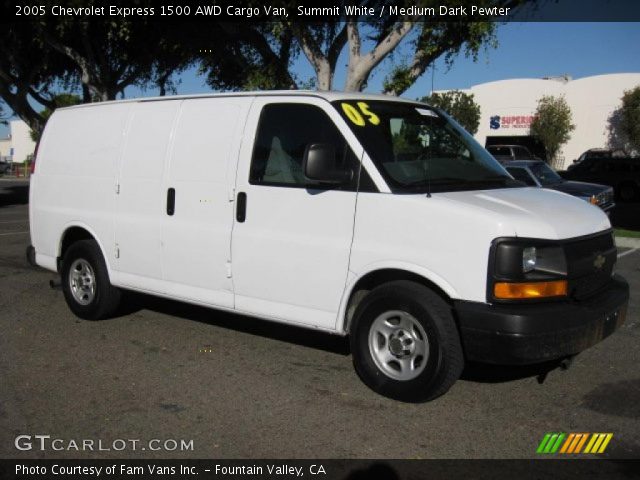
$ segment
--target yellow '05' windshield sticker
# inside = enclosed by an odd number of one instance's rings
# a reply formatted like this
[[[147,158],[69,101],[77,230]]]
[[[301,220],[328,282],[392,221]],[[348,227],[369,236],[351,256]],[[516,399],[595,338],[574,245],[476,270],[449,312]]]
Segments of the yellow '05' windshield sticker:
[[[354,124],[358,126],[366,126],[367,121],[373,125],[380,125],[380,118],[370,110],[369,106],[364,102],[356,102],[357,108],[350,103],[342,102],[341,106],[348,119]]]

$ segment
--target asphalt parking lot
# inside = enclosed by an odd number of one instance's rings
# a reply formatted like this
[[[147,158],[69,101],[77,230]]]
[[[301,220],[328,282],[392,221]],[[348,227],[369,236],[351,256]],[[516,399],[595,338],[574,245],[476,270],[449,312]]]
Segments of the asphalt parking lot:
[[[355,375],[345,339],[143,296],[130,296],[122,316],[101,322],[80,321],[68,311],[61,291],[48,287],[55,274],[28,266],[24,251],[29,242],[25,182],[0,181],[0,438],[0,458],[524,458],[532,458],[545,432],[613,432],[605,457],[640,459],[640,251],[624,251],[616,269],[631,283],[632,298],[625,325],[611,337],[577,357],[568,371],[553,369],[541,380],[548,368],[503,368],[471,365],[448,394],[428,404],[405,404],[385,399],[368,390]],[[24,434],[64,439],[58,446],[86,439],[102,440],[107,447],[116,439],[138,439],[137,450],[103,451],[15,449],[15,437]],[[192,440],[193,450],[142,450],[150,439]]]

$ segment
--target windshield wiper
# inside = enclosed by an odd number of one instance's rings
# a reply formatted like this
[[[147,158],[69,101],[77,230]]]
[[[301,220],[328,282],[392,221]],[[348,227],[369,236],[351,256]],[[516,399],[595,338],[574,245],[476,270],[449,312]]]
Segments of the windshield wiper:
[[[429,182],[436,184],[445,183],[463,183],[467,181],[465,179],[450,177],[441,177],[435,179],[423,178],[408,182],[401,182],[401,185],[404,187],[425,186],[429,184]]]
[[[509,177],[500,175],[495,176],[486,177],[475,179],[467,179],[455,177],[442,177],[430,179],[431,183],[436,185],[443,184],[457,184],[468,185],[500,182],[511,183],[515,181]],[[411,182],[403,182],[401,186],[405,187],[421,186],[428,185],[429,179],[419,179]]]

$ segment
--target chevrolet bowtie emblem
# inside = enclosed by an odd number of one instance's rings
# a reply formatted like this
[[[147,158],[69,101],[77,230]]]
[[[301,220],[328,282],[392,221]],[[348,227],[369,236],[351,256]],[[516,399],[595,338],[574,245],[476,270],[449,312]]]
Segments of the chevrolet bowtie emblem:
[[[601,269],[606,262],[606,258],[601,254],[598,254],[598,255],[594,260],[593,264],[596,269]]]

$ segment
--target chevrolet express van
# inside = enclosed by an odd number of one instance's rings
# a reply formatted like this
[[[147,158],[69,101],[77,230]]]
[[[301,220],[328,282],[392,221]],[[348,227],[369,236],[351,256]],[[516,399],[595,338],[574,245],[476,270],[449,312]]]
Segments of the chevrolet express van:
[[[561,192],[526,187],[513,179],[495,159],[447,115],[424,104],[386,96],[289,91],[173,97],[119,101],[57,109],[50,119],[41,140],[30,191],[30,228],[37,265],[60,273],[65,298],[73,313],[84,319],[101,319],[115,314],[122,290],[133,290],[233,312],[349,336],[355,369],[363,381],[376,392],[405,401],[425,401],[443,394],[458,380],[466,360],[505,364],[528,364],[573,356],[607,337],[623,323],[629,294],[628,284],[613,272],[617,254],[609,219],[599,208]]]

